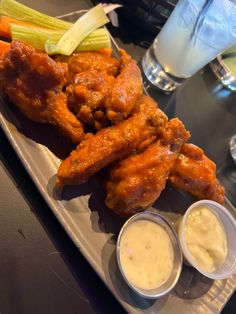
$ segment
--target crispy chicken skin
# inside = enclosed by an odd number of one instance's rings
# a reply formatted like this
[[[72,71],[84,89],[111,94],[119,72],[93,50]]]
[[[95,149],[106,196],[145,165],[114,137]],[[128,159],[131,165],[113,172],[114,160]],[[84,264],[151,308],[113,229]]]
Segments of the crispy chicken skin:
[[[139,109],[137,109],[133,116],[121,122],[114,126],[104,129],[100,131],[83,142],[71,153],[69,157],[62,162],[58,170],[57,177],[57,185],[71,185],[80,184],[87,181],[92,175],[114,161],[128,155],[133,151],[148,144],[161,134],[164,128],[167,118],[161,110],[157,108],[157,104],[150,98],[146,96],[142,96],[137,105]]]
[[[111,91],[106,100],[107,116],[114,124],[128,117],[134,108],[136,104],[136,100],[141,96],[143,92],[142,79],[140,71],[136,63],[124,50],[120,50],[121,57],[121,61],[120,72],[116,79],[113,87]]]
[[[118,74],[120,62],[114,58],[109,56],[104,56],[103,54],[93,51],[95,52],[83,52],[75,53],[70,56],[65,56],[59,55],[55,57],[56,61],[63,64],[67,64],[68,70],[68,83],[73,83],[76,75],[82,72],[85,72],[93,70],[100,72],[104,72],[114,77]]]
[[[142,95],[142,81],[140,71],[136,63],[125,51],[121,50],[120,53],[121,55],[119,71],[119,75],[115,78],[106,68],[101,65],[101,68],[93,67],[93,63],[91,64],[91,68],[87,69],[85,66],[81,67],[80,72],[74,76],[73,83],[68,86],[66,90],[69,102],[69,106],[79,119],[86,124],[94,126],[96,130],[100,130],[108,125],[108,118],[112,123],[116,123],[128,117],[131,113],[136,105],[137,99]],[[69,67],[69,76],[74,74],[74,69]],[[85,58],[85,54],[81,55]]]
[[[169,178],[169,182],[175,187],[183,190],[190,193],[195,196],[201,199],[209,199],[217,202],[223,204],[224,202],[224,188],[219,182],[216,177],[216,167],[215,163],[208,158],[204,153],[202,149],[192,144],[185,144],[182,148],[180,153],[173,167]]]
[[[168,122],[164,133],[161,139],[152,144],[142,152],[117,162],[110,170],[110,178],[106,184],[107,195],[106,200],[106,205],[119,215],[122,216],[129,216],[153,204],[155,200],[159,197],[166,184],[170,172],[174,164],[182,145],[187,141],[190,136],[190,134],[178,118],[174,118]]]
[[[115,79],[113,76],[109,75],[104,71],[100,71],[93,69],[91,70],[82,72],[76,75],[74,79],[74,83],[67,87],[66,92],[70,109],[75,113],[79,120],[86,124],[94,126],[97,131],[107,126],[108,120],[105,111],[105,99],[112,89]]]
[[[82,124],[77,119],[74,115],[67,107],[67,100],[66,95],[62,92],[62,88],[64,81],[65,69],[59,65],[47,55],[44,53],[40,53],[30,46],[21,42],[13,41],[9,52],[5,54],[3,61],[3,69],[1,74],[4,79],[3,88],[9,98],[21,111],[25,115],[31,120],[42,123],[49,123],[54,125],[74,143],[77,144],[83,139],[84,135]]]

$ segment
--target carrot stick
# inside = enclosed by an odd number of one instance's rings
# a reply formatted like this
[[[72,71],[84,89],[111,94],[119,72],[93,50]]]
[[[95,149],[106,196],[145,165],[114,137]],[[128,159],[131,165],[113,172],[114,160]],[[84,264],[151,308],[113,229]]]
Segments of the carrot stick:
[[[10,50],[10,43],[0,40],[0,55],[1,55]]]
[[[43,27],[39,27],[30,23],[25,22],[6,16],[1,16],[0,25],[0,36],[10,39],[11,39],[10,25],[11,23],[28,26],[33,27],[41,28]]]
[[[97,50],[99,53],[107,57],[110,57],[112,53],[112,48],[101,48]]]

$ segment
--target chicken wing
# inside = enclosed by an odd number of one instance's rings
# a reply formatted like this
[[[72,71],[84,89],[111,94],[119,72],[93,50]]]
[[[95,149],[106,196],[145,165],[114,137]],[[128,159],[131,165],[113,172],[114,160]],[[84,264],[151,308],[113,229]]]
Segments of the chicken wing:
[[[114,77],[118,74],[120,63],[120,61],[114,58],[109,56],[104,56],[103,54],[93,51],[95,52],[83,52],[75,53],[70,56],[65,56],[59,55],[54,58],[58,63],[67,64],[68,70],[68,75],[67,77],[68,83],[73,83],[76,75],[82,72],[85,72],[93,70],[100,72],[104,72]]]
[[[215,163],[208,158],[204,153],[202,149],[192,144],[185,144],[182,148],[180,153],[171,171],[169,178],[169,182],[175,187],[181,189],[194,195],[201,199],[208,199],[213,200],[222,204],[224,203],[224,188],[219,182],[216,177],[216,167]]]
[[[112,162],[129,154],[134,150],[149,144],[152,141],[163,131],[167,118],[161,110],[157,108],[157,104],[150,98],[146,96],[142,96],[137,105],[137,109],[133,116],[121,122],[116,125],[102,130],[80,144],[71,154],[68,158],[63,161],[58,170],[57,177],[57,185],[71,185],[83,183],[91,176],[98,171]]]
[[[97,131],[107,126],[108,120],[105,111],[105,99],[112,89],[115,79],[113,76],[109,75],[104,71],[100,71],[93,69],[89,71],[85,71],[80,73],[75,76],[73,84],[69,85],[66,90],[66,93],[68,97],[69,108],[75,113],[79,120],[80,120],[86,124],[94,126]]]
[[[68,86],[66,91],[68,96],[70,109],[77,115],[77,117],[86,124],[95,126],[95,129],[99,130],[107,126],[109,119],[112,123],[116,123],[126,118],[130,115],[136,104],[136,100],[142,95],[142,81],[140,71],[136,63],[125,51],[121,50],[121,57],[120,61],[119,74],[116,78],[109,73],[102,63],[99,69],[98,69],[96,61],[95,64],[91,63],[91,68],[87,68],[84,64],[78,69],[79,73],[74,76],[73,83]],[[71,71],[74,73],[69,66],[69,76]],[[76,60],[79,60],[78,53]],[[85,57],[85,53],[81,55]]]
[[[84,138],[83,126],[77,119],[72,112],[70,112],[67,106],[67,97],[62,91],[64,80],[65,72],[64,68],[59,65],[46,54],[37,52],[34,48],[21,42],[15,41],[11,42],[11,48],[5,56],[3,60],[3,68],[2,72],[3,82],[3,89],[10,99],[21,111],[25,115],[31,120],[42,123],[49,123],[54,125],[59,129],[74,143],[78,144]]]
[[[106,100],[107,115],[108,119],[115,123],[120,121],[129,116],[132,111],[135,107],[136,101],[143,93],[143,89],[141,73],[136,63],[124,50],[120,50],[121,58],[120,74],[116,78],[114,85],[109,95]]]
[[[112,167],[110,171],[110,178],[106,185],[107,192],[106,205],[119,215],[122,216],[129,216],[153,204],[153,203],[159,196],[165,187],[170,171],[174,164],[181,146],[186,142],[190,135],[180,120],[176,118],[174,118],[167,123],[166,129],[161,139],[152,144],[141,153],[129,157],[119,162]]]

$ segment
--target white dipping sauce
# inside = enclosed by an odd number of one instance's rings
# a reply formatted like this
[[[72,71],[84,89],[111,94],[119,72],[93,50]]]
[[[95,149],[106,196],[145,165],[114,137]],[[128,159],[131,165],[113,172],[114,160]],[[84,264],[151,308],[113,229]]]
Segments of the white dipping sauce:
[[[147,290],[155,289],[167,281],[171,274],[174,262],[174,250],[169,235],[160,225],[148,220],[139,220],[130,224],[123,232],[120,242],[120,260],[123,271],[127,279],[135,286],[142,289]]]
[[[213,272],[224,263],[227,255],[227,241],[225,231],[223,226],[221,222],[218,218],[209,208],[205,207],[198,207],[190,212],[187,218],[184,231],[185,239],[187,246],[192,257],[201,269],[209,273]]]

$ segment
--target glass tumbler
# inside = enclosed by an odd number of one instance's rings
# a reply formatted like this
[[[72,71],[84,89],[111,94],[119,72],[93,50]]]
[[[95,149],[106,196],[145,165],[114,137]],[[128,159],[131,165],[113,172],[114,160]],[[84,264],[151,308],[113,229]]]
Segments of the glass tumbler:
[[[172,91],[186,79],[190,77],[213,59],[219,54],[236,43],[236,0],[180,0],[162,29],[142,59],[142,67],[146,76],[151,83],[162,90],[168,92]]]
[[[224,52],[211,62],[210,65],[211,68],[221,83],[230,90],[236,92],[236,45],[234,45],[234,46]]]

